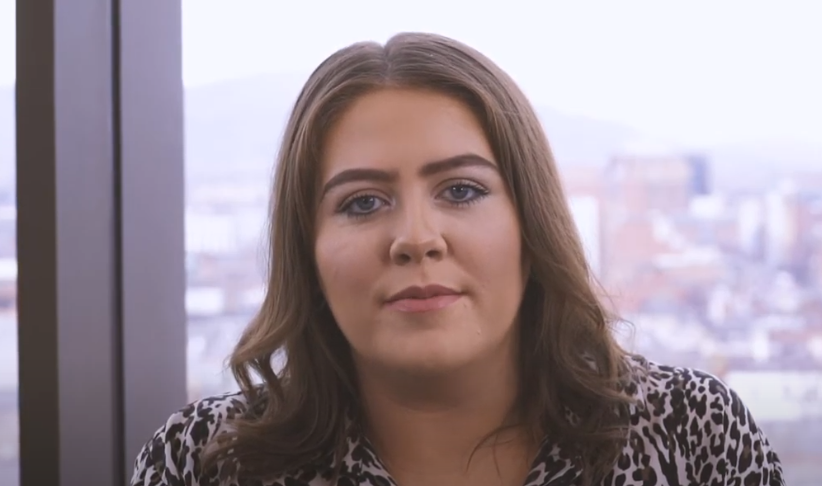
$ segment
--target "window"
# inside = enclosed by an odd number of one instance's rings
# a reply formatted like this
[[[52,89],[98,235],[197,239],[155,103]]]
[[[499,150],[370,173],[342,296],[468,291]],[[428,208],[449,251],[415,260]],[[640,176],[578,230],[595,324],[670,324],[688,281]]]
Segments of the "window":
[[[16,258],[15,133],[14,85],[15,77],[15,0],[0,0],[0,484],[18,485],[18,470],[19,434],[17,382],[17,335],[16,290],[17,262]]]
[[[587,4],[546,5],[524,0],[505,3],[505,9],[468,2],[417,2],[408,10],[370,0],[298,2],[183,0],[183,33],[186,139],[186,249],[188,332],[188,392],[191,399],[235,388],[223,365],[239,332],[253,315],[263,296],[263,235],[272,163],[289,109],[309,72],[332,51],[358,40],[384,40],[400,30],[434,31],[460,39],[488,54],[517,80],[536,106],[555,151],[590,262],[624,316],[637,327],[625,344],[655,360],[712,371],[740,392],[780,452],[791,484],[810,485],[822,472],[822,266],[822,96],[822,72],[812,60],[822,35],[811,20],[822,14],[816,4],[792,2],[764,5],[732,5],[600,4],[595,15]]]

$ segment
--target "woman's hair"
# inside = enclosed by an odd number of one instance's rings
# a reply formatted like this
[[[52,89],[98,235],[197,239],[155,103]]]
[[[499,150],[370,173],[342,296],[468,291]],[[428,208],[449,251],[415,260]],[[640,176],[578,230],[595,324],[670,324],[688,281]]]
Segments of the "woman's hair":
[[[384,44],[358,43],[339,50],[323,62],[308,79],[292,110],[279,153],[270,216],[270,272],[263,306],[243,334],[230,359],[230,366],[250,405],[250,413],[233,421],[231,431],[221,435],[206,458],[205,468],[227,461],[246,478],[263,478],[294,471],[345,449],[350,419],[362,413],[350,348],[331,314],[321,292],[313,253],[319,169],[326,133],[354,99],[368,92],[391,87],[430,90],[455,97],[472,110],[483,128],[515,205],[521,225],[524,254],[531,266],[520,315],[520,422],[539,440],[546,435],[573,451],[588,483],[608,474],[625,443],[630,399],[622,387],[628,372],[625,353],[613,339],[609,314],[600,300],[570,213],[550,147],[533,108],[512,79],[484,55],[456,41],[434,34],[400,33]],[[271,359],[283,350],[286,356],[284,367],[276,372]]]

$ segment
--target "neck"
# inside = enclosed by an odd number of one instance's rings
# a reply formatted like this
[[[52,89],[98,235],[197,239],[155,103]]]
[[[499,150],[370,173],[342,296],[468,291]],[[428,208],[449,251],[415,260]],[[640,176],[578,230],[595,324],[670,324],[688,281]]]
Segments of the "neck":
[[[381,459],[400,484],[426,483],[458,484],[458,479],[466,479],[478,467],[486,473],[489,464],[504,476],[516,476],[519,482],[523,467],[526,474],[535,447],[521,428],[514,426],[487,440],[489,435],[506,426],[511,425],[519,388],[517,363],[514,349],[444,374],[411,376],[407,373],[378,370],[371,366],[359,366],[359,384],[367,421],[366,430]]]

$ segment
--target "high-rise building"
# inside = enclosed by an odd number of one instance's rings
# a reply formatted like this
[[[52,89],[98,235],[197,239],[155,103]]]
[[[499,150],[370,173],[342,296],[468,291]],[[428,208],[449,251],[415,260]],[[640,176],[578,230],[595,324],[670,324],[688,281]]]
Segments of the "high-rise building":
[[[753,258],[757,258],[762,256],[763,246],[764,226],[765,222],[763,201],[759,198],[755,197],[749,197],[739,202],[737,218],[737,222],[739,235],[739,246],[742,252],[746,255]]]
[[[611,203],[616,203],[629,212],[636,213],[651,211],[660,211],[664,213],[676,213],[688,211],[692,197],[708,194],[709,190],[707,158],[696,156],[664,155],[625,155],[612,158],[606,172],[607,193]]]
[[[606,282],[616,285],[628,285],[648,265],[650,260],[658,253],[682,251],[688,243],[688,236],[676,222],[689,215],[695,198],[707,192],[707,159],[692,156],[670,155],[660,151],[613,157],[606,169],[603,196],[603,275]]]
[[[767,194],[765,200],[765,254],[767,263],[774,267],[789,267],[796,263],[799,240],[799,204],[795,185],[790,181],[783,181],[778,187]]]
[[[691,155],[686,157],[691,167],[691,184],[692,194],[696,196],[703,196],[711,193],[711,182],[710,177],[709,162],[707,157],[703,155]]]

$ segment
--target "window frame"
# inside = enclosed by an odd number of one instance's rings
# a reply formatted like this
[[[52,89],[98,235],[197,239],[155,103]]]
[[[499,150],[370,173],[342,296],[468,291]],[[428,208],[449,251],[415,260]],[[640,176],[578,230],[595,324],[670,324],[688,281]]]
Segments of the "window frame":
[[[128,483],[137,451],[170,414],[186,403],[186,335],[184,241],[184,157],[181,0],[39,0],[16,0],[16,140],[18,287],[18,337],[20,444],[20,486],[85,484],[90,486]]]

